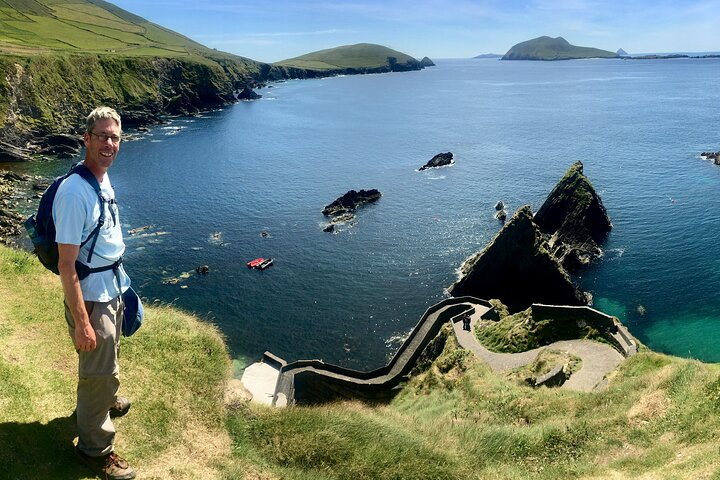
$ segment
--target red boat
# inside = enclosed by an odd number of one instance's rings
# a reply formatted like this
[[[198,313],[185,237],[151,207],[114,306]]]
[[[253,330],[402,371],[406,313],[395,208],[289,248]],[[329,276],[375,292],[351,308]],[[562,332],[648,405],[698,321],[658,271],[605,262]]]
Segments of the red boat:
[[[258,268],[259,265],[263,263],[266,259],[265,259],[261,257],[250,261],[246,264],[248,268]]]

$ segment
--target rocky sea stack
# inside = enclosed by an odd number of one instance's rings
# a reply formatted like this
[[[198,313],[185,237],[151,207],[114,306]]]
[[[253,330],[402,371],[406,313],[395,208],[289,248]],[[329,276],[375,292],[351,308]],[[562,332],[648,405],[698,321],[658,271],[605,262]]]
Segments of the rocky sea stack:
[[[454,164],[454,156],[450,151],[445,153],[440,153],[436,155],[418,170],[421,171],[431,168],[435,168]]]
[[[574,163],[554,188],[534,217],[534,221],[542,233],[549,236],[548,247],[552,253],[568,271],[574,271],[602,255],[602,251],[599,245],[611,229],[612,225],[602,201],[583,172],[583,164],[579,161]]]
[[[460,279],[447,290],[455,297],[467,295],[488,299],[499,299],[513,312],[522,310],[534,303],[573,305],[583,305],[588,303],[589,297],[574,285],[566,272],[547,248],[547,242],[535,223],[529,206],[523,206],[510,219],[485,249],[466,260],[461,268]]]

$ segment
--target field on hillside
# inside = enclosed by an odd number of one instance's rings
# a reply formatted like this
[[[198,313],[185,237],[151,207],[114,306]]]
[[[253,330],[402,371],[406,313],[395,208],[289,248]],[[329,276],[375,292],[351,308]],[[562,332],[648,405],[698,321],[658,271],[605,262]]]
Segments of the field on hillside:
[[[25,55],[35,53],[72,53],[76,52],[138,56],[189,56],[212,51],[185,37],[147,21],[139,17],[107,3],[107,9],[84,0],[66,1],[45,1],[14,0],[0,3],[0,52]]]

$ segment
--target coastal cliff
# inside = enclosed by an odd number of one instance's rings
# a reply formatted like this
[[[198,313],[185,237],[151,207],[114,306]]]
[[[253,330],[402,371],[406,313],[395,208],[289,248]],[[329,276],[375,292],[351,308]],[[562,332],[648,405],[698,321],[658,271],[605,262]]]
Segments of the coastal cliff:
[[[568,271],[574,271],[602,255],[600,244],[612,228],[612,224],[601,199],[583,172],[583,164],[578,160],[568,170],[563,177],[556,185],[536,214],[534,220],[542,233],[548,236],[548,247],[552,253]]]
[[[123,58],[95,55],[75,55],[67,56],[36,55],[27,57],[0,56],[0,75],[5,81],[0,83],[0,141],[26,148],[28,153],[35,153],[36,139],[55,133],[76,133],[88,112],[99,104],[113,104],[122,114],[125,127],[156,123],[160,115],[186,115],[221,106],[235,101],[233,92],[260,81],[269,69],[254,61],[220,59],[216,62],[190,58],[167,58],[151,57]],[[0,161],[17,159],[6,153]]]
[[[573,284],[567,273],[549,250],[544,236],[534,221],[530,206],[522,206],[510,219],[485,249],[467,259],[461,267],[460,278],[448,290],[452,296],[473,296],[479,298],[499,299],[513,312],[523,310],[533,303],[540,303],[566,305],[583,305],[588,303],[589,297]]]

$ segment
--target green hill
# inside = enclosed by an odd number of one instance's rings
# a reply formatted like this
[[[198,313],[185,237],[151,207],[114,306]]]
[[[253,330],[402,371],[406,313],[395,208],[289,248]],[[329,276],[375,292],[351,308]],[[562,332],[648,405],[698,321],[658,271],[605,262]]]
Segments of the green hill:
[[[116,420],[118,451],[139,470],[138,478],[179,479],[375,479],[379,480],[474,479],[540,480],[571,479],[720,479],[720,366],[658,354],[644,349],[622,363],[602,392],[588,393],[542,387],[537,390],[517,380],[526,372],[493,373],[486,364],[459,347],[449,329],[444,329],[428,348],[441,354],[417,369],[397,397],[389,403],[375,404],[347,401],[320,406],[277,409],[243,402],[241,394],[230,395],[230,357],[219,332],[209,324],[172,307],[147,303],[144,327],[132,337],[122,339],[121,393],[134,401],[129,415]],[[77,361],[63,317],[62,292],[58,278],[43,268],[33,256],[0,245],[0,462],[3,478],[29,480],[94,478],[77,461],[72,449]]]
[[[423,67],[419,61],[410,56],[384,46],[373,44],[362,43],[358,44],[342,46],[318,51],[297,57],[277,62],[273,65],[280,67],[288,67],[323,72],[369,72],[419,70]]]
[[[519,43],[512,47],[502,58],[502,60],[562,60],[592,58],[619,58],[616,53],[595,48],[574,46],[561,37],[553,38],[547,36],[543,36],[534,39]]]
[[[190,39],[101,0],[4,0],[0,5],[0,52],[26,55],[42,53],[87,53],[135,56],[186,57],[190,56],[231,58],[235,56],[214,51]]]

